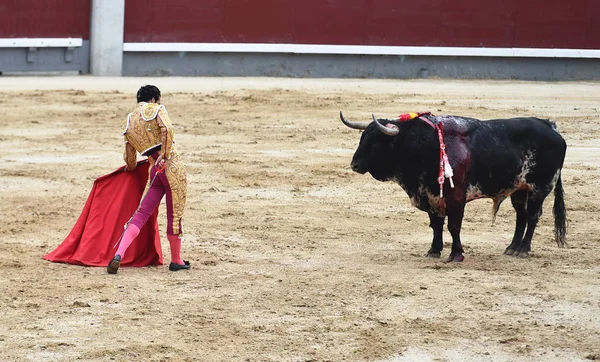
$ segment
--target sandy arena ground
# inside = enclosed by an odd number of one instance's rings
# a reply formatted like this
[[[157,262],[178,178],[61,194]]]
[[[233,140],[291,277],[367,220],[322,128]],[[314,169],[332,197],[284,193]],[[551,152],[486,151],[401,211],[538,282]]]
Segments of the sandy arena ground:
[[[2,360],[87,361],[163,361],[580,361],[600,359],[600,157],[600,84],[421,80],[332,80],[233,78],[176,78],[4,77],[0,77],[0,190],[2,194],[0,236],[0,356]],[[569,223],[568,248],[558,248],[553,241],[552,194],[547,200],[533,243],[533,257],[526,260],[501,255],[512,236],[515,215],[509,201],[503,204],[493,226],[489,199],[468,203],[462,234],[467,257],[464,263],[442,263],[449,251],[448,232],[442,260],[424,259],[432,238],[427,215],[411,207],[408,197],[398,186],[353,173],[348,166],[361,134],[344,126],[337,117],[341,109],[351,120],[369,120],[371,112],[388,119],[412,110],[486,118],[535,115],[556,120],[569,146],[563,175]],[[145,83],[157,84],[176,127],[178,147],[189,170],[189,190],[182,255],[192,262],[192,271],[172,273],[166,267],[122,268],[117,275],[107,275],[105,269],[50,263],[41,257],[61,243],[78,218],[94,179],[123,165],[120,129],[123,119],[135,103],[135,91]],[[166,262],[169,258],[162,205],[159,217]]]

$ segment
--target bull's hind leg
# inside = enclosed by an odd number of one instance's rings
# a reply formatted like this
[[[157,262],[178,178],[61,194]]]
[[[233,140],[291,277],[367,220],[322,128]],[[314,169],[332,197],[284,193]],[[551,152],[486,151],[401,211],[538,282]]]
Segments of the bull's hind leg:
[[[439,258],[441,254],[443,247],[443,241],[442,237],[443,233],[444,217],[440,217],[432,213],[428,213],[430,220],[430,226],[433,231],[433,239],[431,247],[429,251],[427,252],[426,257]]]
[[[516,211],[516,225],[514,235],[511,244],[505,249],[504,254],[507,255],[512,255],[520,248],[527,223],[526,205],[527,199],[527,191],[522,190],[516,192],[511,195],[511,201],[513,206]]]
[[[527,202],[527,229],[519,248],[516,250],[515,255],[521,258],[527,258],[531,249],[531,243],[538,221],[542,214],[542,208],[544,200],[547,195],[541,195],[539,194],[529,198]]]

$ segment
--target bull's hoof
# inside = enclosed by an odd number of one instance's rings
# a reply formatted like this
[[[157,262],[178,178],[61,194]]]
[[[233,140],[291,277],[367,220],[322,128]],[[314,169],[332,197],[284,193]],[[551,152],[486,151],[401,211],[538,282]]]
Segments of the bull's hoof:
[[[447,258],[446,263],[453,262],[463,262],[465,258],[464,258],[463,254],[459,254],[455,255],[450,255],[448,259]]]
[[[529,258],[530,254],[529,256],[529,252],[519,252],[517,256],[520,258]]]
[[[516,250],[508,248],[504,251],[504,253],[502,254],[511,256],[515,254]]]
[[[440,258],[441,256],[441,252],[433,251],[428,251],[426,255],[424,256],[427,258]]]

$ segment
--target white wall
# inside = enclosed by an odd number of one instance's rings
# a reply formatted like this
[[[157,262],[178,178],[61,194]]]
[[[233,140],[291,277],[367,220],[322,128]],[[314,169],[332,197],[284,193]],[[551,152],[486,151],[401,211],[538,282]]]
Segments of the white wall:
[[[92,75],[101,76],[122,76],[123,56],[124,23],[125,11],[125,0],[92,0],[90,39],[90,70]]]

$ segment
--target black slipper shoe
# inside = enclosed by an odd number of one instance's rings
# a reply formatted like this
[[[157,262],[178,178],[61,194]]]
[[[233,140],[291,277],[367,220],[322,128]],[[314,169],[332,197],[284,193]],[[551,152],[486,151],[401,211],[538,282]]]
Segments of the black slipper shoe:
[[[121,258],[121,256],[117,254],[111,261],[108,265],[107,268],[107,272],[110,274],[116,274],[120,266]]]
[[[190,265],[189,261],[185,261],[184,259],[184,264],[178,264],[171,262],[169,266],[169,270],[171,271],[188,270],[190,269]]]

